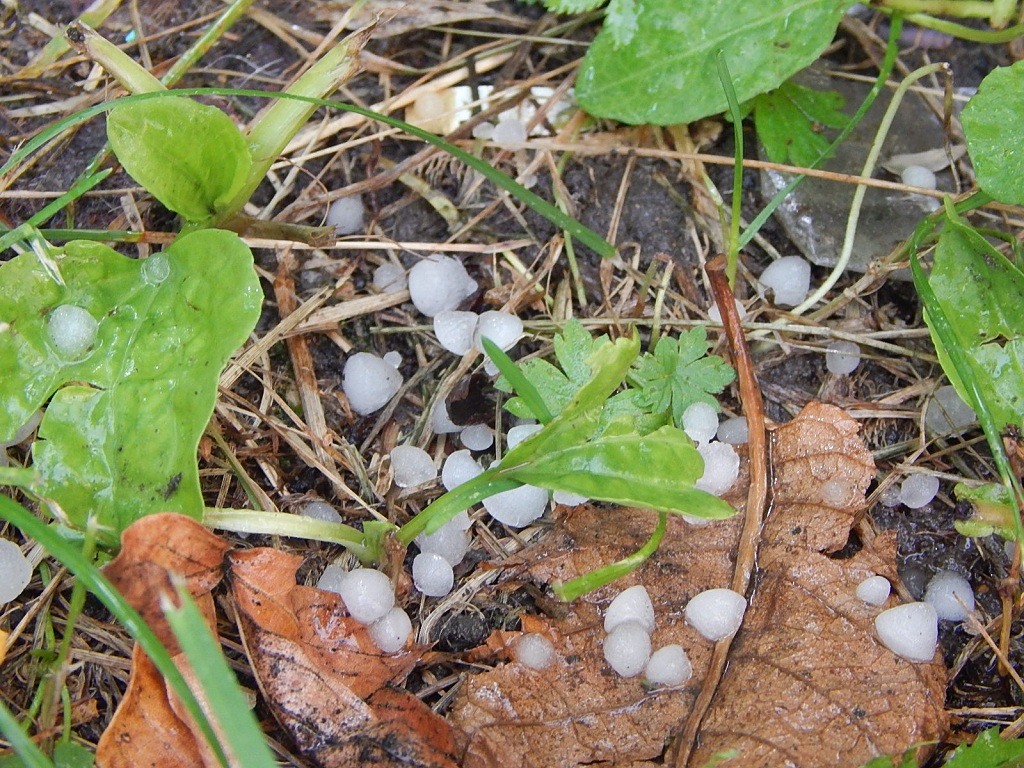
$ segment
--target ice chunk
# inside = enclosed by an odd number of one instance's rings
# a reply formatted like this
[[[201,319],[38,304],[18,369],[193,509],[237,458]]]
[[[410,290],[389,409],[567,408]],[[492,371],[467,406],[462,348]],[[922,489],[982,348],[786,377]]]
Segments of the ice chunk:
[[[412,630],[411,620],[404,610],[395,606],[385,615],[370,625],[369,634],[375,645],[384,653],[396,653],[404,648]]]
[[[341,584],[347,576],[347,571],[335,565],[331,564],[326,566],[316,585],[318,589],[335,592],[341,594]]]
[[[914,602],[901,605],[882,612],[875,620],[876,633],[884,646],[901,657],[914,662],[930,662],[934,656],[937,645],[938,632],[936,611],[932,605],[922,602]]]
[[[387,262],[375,268],[373,275],[372,282],[374,288],[384,293],[395,293],[404,290],[407,286],[408,282],[405,271],[401,266]]]
[[[397,393],[403,382],[402,374],[394,367],[375,355],[363,351],[350,356],[346,362],[343,372],[342,387],[353,410],[360,415],[368,415],[382,408]]]
[[[856,596],[865,603],[876,606],[882,605],[888,599],[891,589],[891,584],[885,577],[878,575],[874,575],[863,580],[858,586],[856,590]]]
[[[915,474],[907,477],[900,486],[900,500],[906,506],[912,509],[918,509],[930,503],[934,498],[938,491],[940,483],[939,478],[933,475]]]
[[[490,448],[494,441],[494,432],[487,424],[477,424],[465,428],[460,435],[460,439],[465,447],[474,451],[482,451]]]
[[[84,356],[95,342],[98,331],[98,322],[88,311],[75,305],[65,304],[54,308],[47,319],[47,333],[52,344],[60,356],[69,360],[76,360]]]
[[[477,285],[469,276],[461,262],[452,257],[437,254],[417,263],[409,272],[408,284],[412,302],[421,313],[429,317],[433,317],[443,311],[456,309],[460,303],[475,292]]]
[[[720,424],[718,428],[717,437],[720,442],[734,445],[745,444],[748,442],[748,428],[747,419],[741,416],[727,419]]]
[[[0,606],[12,601],[19,597],[31,580],[32,568],[31,564],[16,543],[8,539],[0,538]]]
[[[481,339],[486,337],[503,351],[508,350],[518,342],[523,334],[523,324],[520,318],[510,313],[495,311],[487,311],[480,315],[474,338],[474,343],[478,349],[483,350]]]
[[[469,549],[471,539],[469,531],[471,525],[471,521],[466,511],[462,511],[432,534],[421,533],[416,537],[415,542],[419,547],[421,552],[427,552],[440,555],[453,567],[462,562]]]
[[[695,483],[695,487],[713,495],[720,496],[730,489],[738,477],[739,467],[739,456],[731,444],[714,441],[697,446],[704,461],[704,475]]]
[[[431,414],[431,428],[435,434],[449,434],[459,432],[464,428],[462,426],[454,424],[449,417],[446,404],[443,400],[439,399],[434,404]]]
[[[975,423],[977,417],[973,410],[961,399],[953,386],[947,384],[936,391],[932,400],[928,405],[925,418],[926,427],[933,433],[940,434],[961,432]]]
[[[565,491],[557,490],[552,492],[552,500],[557,504],[570,507],[575,507],[589,501],[589,497]]]
[[[926,167],[918,165],[909,165],[901,173],[901,179],[903,184],[930,190],[935,190],[937,187],[937,179],[935,173],[930,169]]]
[[[500,146],[516,145],[524,143],[527,139],[527,134],[525,126],[522,122],[514,117],[505,117],[503,116],[494,128],[490,139],[495,143]]]
[[[682,415],[683,429],[690,438],[698,443],[706,443],[714,437],[718,429],[718,417],[715,408],[705,402],[696,402],[689,406]]]
[[[299,509],[299,514],[316,520],[333,523],[343,523],[342,517],[334,507],[328,503],[321,500],[315,500],[304,503]]]
[[[464,355],[473,348],[478,321],[478,315],[474,312],[451,310],[446,310],[435,314],[433,321],[433,328],[439,344],[448,351],[458,355]]]
[[[555,662],[556,658],[554,646],[548,638],[538,633],[528,633],[521,636],[515,643],[513,649],[514,656],[519,663],[531,669],[540,670],[548,668]]]
[[[951,621],[964,621],[970,612],[974,611],[975,601],[973,590],[968,580],[958,573],[951,571],[940,571],[929,581],[923,600],[934,608],[939,619]]]
[[[643,671],[651,655],[651,639],[645,628],[636,622],[627,622],[617,626],[604,640],[603,651],[605,659],[617,674],[627,678],[636,676]]]
[[[452,565],[441,555],[431,552],[422,552],[413,559],[412,571],[414,583],[417,589],[424,594],[431,597],[443,597],[451,591],[454,581]]]
[[[472,456],[469,450],[458,450],[448,456],[442,468],[442,483],[446,489],[450,491],[484,472],[483,468]]]
[[[394,448],[390,454],[394,476],[395,485],[401,488],[416,486],[434,480],[437,476],[437,470],[430,455],[421,448],[410,445],[401,445]]]
[[[795,306],[804,300],[809,292],[811,269],[809,262],[799,256],[787,256],[776,260],[765,269],[758,280],[765,291],[770,290],[774,295],[774,303],[779,306]]]
[[[362,231],[364,224],[365,209],[361,195],[353,195],[332,201],[327,213],[325,222],[326,226],[333,226],[338,235],[348,235]]]
[[[717,641],[734,634],[740,626],[746,607],[746,602],[743,596],[732,590],[723,588],[716,588],[702,592],[691,599],[685,609],[686,621],[708,640]]]
[[[692,675],[692,666],[687,654],[680,644],[672,644],[663,647],[654,652],[647,663],[645,670],[645,677],[650,683],[665,686],[678,686],[689,680]]]
[[[347,573],[341,581],[338,591],[348,611],[356,620],[366,624],[371,624],[386,615],[396,603],[392,583],[384,573],[370,568],[357,568]]]
[[[856,370],[860,362],[860,347],[855,342],[838,340],[830,343],[825,355],[826,365],[829,372],[839,375],[847,375]]]
[[[507,526],[519,528],[524,527],[542,516],[546,509],[549,497],[546,489],[528,485],[524,485],[519,487],[493,495],[483,500],[483,505],[493,518]]]
[[[543,429],[543,425],[539,424],[522,424],[510,428],[506,434],[506,445],[509,452],[529,437]]]
[[[645,628],[648,633],[653,633],[655,628],[655,615],[654,608],[648,593],[644,586],[636,585],[625,590],[615,597],[606,611],[604,622],[604,629],[607,634],[613,631],[618,625],[630,621],[636,622]]]

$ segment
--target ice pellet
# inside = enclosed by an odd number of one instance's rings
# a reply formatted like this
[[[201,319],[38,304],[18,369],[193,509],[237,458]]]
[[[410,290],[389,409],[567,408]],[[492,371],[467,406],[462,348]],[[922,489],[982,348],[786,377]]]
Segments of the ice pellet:
[[[741,416],[730,418],[725,420],[718,426],[717,437],[720,442],[734,445],[747,444],[749,431],[746,417]]]
[[[460,261],[452,257],[440,255],[434,255],[419,262],[409,271],[408,285],[412,301],[418,311],[430,318],[445,310],[453,310],[476,290],[477,284],[471,279]]]
[[[975,601],[973,590],[968,580],[958,573],[951,571],[940,571],[929,581],[923,600],[934,608],[939,619],[951,621],[964,621],[970,612],[974,611]]]
[[[400,353],[396,351],[389,351],[382,356],[383,361],[394,368],[399,368],[402,363],[402,357]]]
[[[433,328],[439,344],[448,351],[458,355],[464,355],[473,348],[478,321],[478,315],[474,312],[451,310],[446,310],[436,314],[433,319]]]
[[[411,620],[404,610],[395,606],[385,615],[370,625],[369,634],[375,645],[384,653],[396,653],[404,648],[412,630]]]
[[[858,586],[855,593],[858,598],[869,605],[880,606],[888,599],[891,589],[891,584],[885,577],[878,575],[873,575],[863,580]]]
[[[437,470],[430,455],[421,448],[410,445],[401,445],[394,448],[390,454],[394,476],[395,485],[401,488],[416,486],[434,480],[437,476]]]
[[[94,344],[98,331],[98,322],[88,311],[80,307],[70,304],[57,306],[50,314],[47,321],[47,332],[51,342],[61,357],[71,360],[80,359]]]
[[[923,507],[932,501],[938,492],[940,483],[939,478],[933,475],[915,474],[907,477],[900,486],[900,501],[909,508],[916,509]]]
[[[622,623],[633,621],[644,627],[648,633],[653,633],[655,628],[655,615],[654,608],[646,588],[641,585],[636,585],[625,590],[615,597],[606,611],[604,622],[604,631],[609,633]]]
[[[716,323],[722,323],[722,318],[721,311],[717,304],[718,303],[713,303],[708,312],[709,321]],[[741,321],[745,319],[747,315],[746,307],[737,299],[734,300],[738,319]]]
[[[510,428],[506,434],[506,445],[508,450],[511,450],[517,446],[529,437],[543,429],[543,425],[539,424],[522,424]]]
[[[477,139],[488,140],[493,136],[495,125],[487,120],[474,126],[472,133],[473,138]]]
[[[566,491],[556,490],[552,492],[552,500],[557,504],[570,507],[575,507],[589,501],[589,497],[573,493]]]
[[[483,500],[483,505],[490,515],[499,522],[510,527],[520,528],[524,527],[542,516],[546,509],[549,497],[546,489],[528,485],[524,485],[519,487],[493,495]]]
[[[364,224],[365,209],[361,195],[353,195],[333,201],[328,209],[325,222],[326,226],[333,226],[338,235],[348,235],[362,231]]]
[[[697,402],[692,404],[684,411],[682,421],[684,430],[691,439],[698,443],[707,443],[718,431],[718,417],[715,408],[705,402]]]
[[[713,495],[720,496],[730,489],[738,477],[739,467],[739,457],[732,445],[715,441],[698,445],[698,451],[704,461],[704,475],[695,483],[695,487]]]
[[[875,620],[875,629],[879,639],[885,647],[900,656],[912,662],[929,662],[934,657],[938,638],[937,615],[933,606],[923,602],[914,602],[901,605],[882,612]]]
[[[510,313],[495,311],[488,311],[481,314],[475,331],[474,342],[478,349],[483,350],[481,338],[487,338],[504,351],[508,350],[518,342],[523,334],[523,324],[520,318]]]
[[[973,410],[962,400],[952,385],[946,385],[937,390],[932,400],[928,405],[925,417],[925,424],[929,431],[936,434],[959,433],[975,423],[977,417]]]
[[[628,622],[618,625],[604,640],[603,651],[605,659],[615,672],[626,678],[634,677],[643,671],[651,655],[651,639],[644,627],[634,622]]]
[[[691,599],[684,610],[687,623],[694,627],[702,636],[713,641],[721,640],[735,633],[741,624],[746,607],[746,601],[743,596],[732,590],[723,588],[716,588],[702,592]]]
[[[341,594],[341,584],[347,576],[347,571],[335,565],[331,564],[326,566],[316,585],[318,589],[335,592]]]
[[[395,599],[392,584],[385,574],[377,570],[366,568],[357,568],[347,573],[341,581],[338,591],[348,611],[356,620],[365,624],[371,624],[384,616],[394,607]]]
[[[29,561],[15,542],[4,538],[0,538],[0,606],[12,601],[19,597],[31,580],[32,567]]]
[[[794,306],[802,302],[807,296],[810,284],[811,268],[809,262],[798,256],[787,256],[776,260],[765,269],[759,279],[761,284],[765,290],[771,290],[774,295],[774,303],[779,306]]]
[[[375,268],[373,275],[372,282],[374,288],[384,293],[396,293],[405,289],[408,283],[407,277],[405,271],[401,266],[387,262]]]
[[[829,372],[838,375],[847,375],[856,370],[860,362],[860,347],[855,342],[839,340],[830,343],[825,355],[826,366]]]
[[[464,446],[473,451],[482,451],[492,447],[494,440],[494,432],[488,425],[484,424],[470,425],[462,431],[460,435],[460,439]]]
[[[454,581],[454,576],[452,566],[445,558],[438,554],[430,552],[422,552],[413,559],[412,571],[414,583],[417,589],[425,595],[432,597],[443,597],[451,591]]]
[[[555,662],[556,658],[554,646],[548,638],[538,633],[527,633],[520,637],[514,644],[513,651],[515,659],[521,664],[531,669],[540,670],[548,668]]]
[[[497,124],[492,132],[491,139],[494,143],[500,146],[515,145],[521,144],[525,142],[527,138],[527,134],[525,126],[522,122],[513,117],[502,117]]]
[[[469,450],[458,450],[448,456],[442,468],[442,483],[446,489],[450,491],[468,481],[483,473],[483,468],[472,456]]]
[[[300,515],[325,522],[336,523],[342,523],[342,517],[334,507],[328,503],[320,500],[314,500],[305,503],[300,506],[298,511]]]
[[[648,661],[645,670],[645,677],[650,683],[665,686],[678,686],[690,679],[692,675],[692,666],[687,654],[680,644],[672,644],[663,647],[654,652]]]
[[[459,432],[465,427],[453,423],[449,416],[446,404],[442,399],[438,399],[433,406],[431,413],[431,428],[435,434],[449,434]]]
[[[440,555],[453,567],[461,563],[469,549],[471,539],[469,531],[472,524],[467,512],[463,510],[432,534],[422,533],[416,537],[415,542],[419,547],[421,552],[427,552]]]
[[[346,362],[343,372],[342,387],[353,410],[360,415],[368,415],[382,408],[397,393],[403,382],[402,374],[394,367],[375,355],[363,351],[350,356]]]
[[[906,185],[932,190],[937,189],[937,181],[935,173],[927,167],[915,165],[909,165],[902,171],[901,176],[902,183]]]

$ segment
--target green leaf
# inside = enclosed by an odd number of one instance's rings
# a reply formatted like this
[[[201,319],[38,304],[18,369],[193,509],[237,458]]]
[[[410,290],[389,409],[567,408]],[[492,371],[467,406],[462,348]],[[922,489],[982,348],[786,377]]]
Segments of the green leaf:
[[[544,0],[543,4],[549,10],[556,13],[565,14],[578,14],[588,12],[596,9],[604,4],[607,0]]]
[[[698,326],[674,339],[667,337],[660,339],[653,355],[647,354],[639,360],[637,367],[630,375],[631,382],[641,390],[634,396],[638,405],[656,414],[670,414],[674,424],[681,425],[684,411],[695,402],[705,402],[717,410],[719,406],[714,394],[720,393],[735,377],[735,372],[718,356],[706,356],[710,346],[707,341],[706,328]]]
[[[54,748],[53,756],[55,768],[91,768],[95,763],[95,756],[91,751],[78,743],[67,741],[61,741]]]
[[[165,251],[142,261],[126,258],[100,243],[72,241],[54,261],[66,284],[60,286],[32,253],[23,254],[0,266],[0,340],[0,440],[10,436],[49,399],[33,450],[34,468],[43,478],[36,492],[58,503],[72,526],[83,527],[90,516],[107,529],[103,543],[116,545],[116,535],[134,520],[153,511],[177,511],[200,519],[203,509],[196,462],[196,447],[213,409],[219,374],[231,354],[244,342],[259,316],[262,297],[250,250],[235,234],[218,230],[203,230],[181,238]],[[60,305],[80,306],[99,322],[95,343],[80,359],[66,360],[54,349],[47,330],[49,314]]]
[[[1021,123],[1021,116],[1024,112],[1024,62],[1018,62],[1009,67],[1000,67],[992,71],[982,82],[977,93],[964,108],[961,120],[970,156],[973,163],[980,188],[1001,202],[1017,205],[1024,204],[1024,152],[1020,151],[1024,143],[1024,127]]]
[[[189,222],[202,222],[211,218],[240,191],[247,178],[252,162],[245,138],[229,117],[218,109],[179,96],[120,104],[111,110],[107,122],[107,135],[115,154],[128,173],[169,209],[179,214]]]
[[[717,76],[716,57],[723,50],[735,78],[735,92],[741,102],[779,86],[794,73],[812,63],[831,42],[850,0],[760,0],[725,0],[713,3],[682,3],[677,0],[646,0],[639,8],[636,31],[624,46],[617,42],[624,37],[620,28],[603,28],[588,51],[577,78],[577,95],[582,107],[595,116],[615,119],[625,123],[667,125],[684,123],[724,111],[728,105]]]
[[[820,126],[842,127],[848,119],[841,111],[845,100],[836,92],[821,92],[787,81],[774,90],[756,97],[754,101],[754,117],[757,134],[765,148],[769,160],[778,163],[786,163],[806,167],[813,165],[818,158],[829,149],[830,141],[820,132]]]
[[[958,532],[966,536],[983,537],[996,533],[1008,541],[1015,537],[1014,526],[1015,507],[1013,503],[1013,492],[1004,485],[989,483],[973,488],[959,483],[953,488],[957,500],[970,502],[974,511],[973,517],[967,520],[957,520],[953,522]]]
[[[1024,739],[1000,739],[998,727],[993,727],[979,734],[972,744],[959,746],[945,764],[945,768],[998,768],[1018,766],[1024,755]]]

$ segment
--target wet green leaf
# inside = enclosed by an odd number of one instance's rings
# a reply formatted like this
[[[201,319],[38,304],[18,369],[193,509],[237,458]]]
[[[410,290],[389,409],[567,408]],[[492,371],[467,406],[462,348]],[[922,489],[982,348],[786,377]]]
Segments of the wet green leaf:
[[[972,744],[959,746],[945,764],[945,768],[1012,768],[1021,765],[1024,760],[1024,739],[1000,739],[998,726],[980,733]]]
[[[128,259],[102,244],[84,241],[70,242],[54,262],[66,285],[60,285],[31,252],[0,265],[0,371],[0,439],[10,436],[49,399],[33,451],[34,468],[43,478],[36,491],[57,502],[72,525],[82,527],[91,515],[109,529],[106,544],[116,542],[116,535],[135,519],[153,511],[177,511],[200,518],[203,508],[195,456],[198,442],[213,409],[219,374],[230,355],[244,342],[258,317],[262,296],[248,247],[234,233],[205,229],[181,238],[166,250],[143,261]],[[56,352],[48,332],[48,321],[57,306],[79,306],[99,322],[95,343],[78,359],[64,359]]]
[[[623,20],[601,30],[587,53],[577,79],[577,95],[581,105],[592,114],[634,124],[668,125],[688,122],[726,110],[727,100],[717,74],[716,58],[722,50],[735,80],[735,92],[741,102],[779,86],[791,75],[812,63],[831,42],[844,12],[853,3],[848,0],[762,0],[726,0],[714,3],[682,3],[677,0],[649,0],[639,5],[634,33],[623,35]]]
[[[964,108],[961,119],[969,153],[975,169],[980,188],[996,199],[1005,203],[1018,205],[1024,203],[1024,127],[1021,122],[1021,116],[1024,112],[1024,62],[1018,62],[1010,67],[1000,67],[992,71],[982,82],[977,93]]]
[[[845,100],[835,91],[821,92],[786,81],[777,89],[756,97],[754,101],[754,118],[758,136],[765,148],[769,160],[778,163],[787,163],[807,167],[812,166],[829,147],[831,141],[820,131],[820,126],[839,127],[845,125],[848,119],[841,111]]]
[[[168,97],[121,104],[110,111],[107,122],[107,136],[118,159],[130,175],[168,208],[191,222],[202,222],[211,218],[241,190],[252,164],[245,138],[229,117],[216,108],[198,103],[183,97]]]

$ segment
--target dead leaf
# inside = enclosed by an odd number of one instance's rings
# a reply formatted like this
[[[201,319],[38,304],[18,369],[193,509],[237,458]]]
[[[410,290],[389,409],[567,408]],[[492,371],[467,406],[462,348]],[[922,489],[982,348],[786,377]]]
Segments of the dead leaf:
[[[347,615],[339,595],[295,584],[295,574],[302,558],[269,549],[255,549],[231,554],[231,582],[240,632],[259,687],[278,721],[291,734],[300,750],[324,767],[366,765],[436,768],[453,767],[454,741],[448,724],[411,694],[389,687],[405,678],[419,658],[421,647],[395,655],[382,654],[372,642],[364,626]]]
[[[900,753],[914,742],[938,737],[945,730],[944,671],[939,661],[924,665],[905,662],[880,645],[871,631],[877,608],[870,608],[852,596],[857,583],[872,572],[893,576],[895,551],[891,537],[882,537],[851,560],[831,560],[824,554],[843,547],[875,469],[853,422],[837,408],[813,404],[774,435],[775,495],[758,557],[759,573],[746,619],[734,644],[729,666],[702,727],[700,747],[688,765],[703,766],[715,752],[736,746],[746,751],[736,765],[858,766],[875,755]],[[607,764],[622,765],[660,759],[670,736],[683,724],[704,682],[713,645],[686,626],[681,613],[689,599],[703,589],[729,585],[741,520],[737,518],[696,527],[674,518],[660,551],[631,577],[574,603],[566,620],[550,622],[547,633],[560,657],[557,668],[534,672],[513,661],[468,679],[454,705],[451,721],[463,731],[464,767]],[[582,507],[561,514],[551,535],[516,558],[528,577],[539,581],[566,580],[622,557],[643,543],[654,524],[653,512]],[[679,642],[688,652],[695,674],[679,688],[646,691],[640,678],[622,679],[609,669],[602,656],[603,610],[615,593],[637,582],[646,585],[658,617],[653,647]],[[774,750],[764,758],[750,745],[756,741]],[[732,502],[744,497],[746,482],[731,490]]]
[[[373,37],[389,37],[438,25],[447,25],[483,19],[502,20],[512,23],[522,22],[521,17],[503,13],[489,6],[487,2],[476,0],[368,0],[352,17],[346,26],[353,30],[379,20]],[[325,3],[317,13],[319,18],[332,24],[336,22],[340,14],[349,10],[349,4]]]

